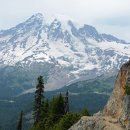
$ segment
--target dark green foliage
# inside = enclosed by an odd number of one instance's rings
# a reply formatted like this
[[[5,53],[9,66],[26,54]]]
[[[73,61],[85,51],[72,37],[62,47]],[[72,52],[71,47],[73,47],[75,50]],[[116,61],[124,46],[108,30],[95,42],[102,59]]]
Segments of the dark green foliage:
[[[48,117],[49,107],[49,103],[48,98],[45,102],[44,100],[44,103],[42,107],[43,107],[42,110],[42,120],[46,119]]]
[[[22,130],[23,116],[23,111],[21,111],[19,120],[18,121],[17,128],[15,129],[19,130]]]
[[[38,80],[38,83],[36,87],[35,96],[34,112],[33,114],[34,118],[34,125],[38,124],[42,119],[42,114],[44,102],[43,100],[44,100],[43,94],[44,90],[44,84],[43,77],[41,76],[39,76],[37,80]]]
[[[64,100],[62,95],[60,94],[59,96],[55,97],[53,97],[52,101],[50,103],[50,113],[52,113],[60,117],[63,115],[64,115]]]
[[[55,124],[59,122],[59,120],[63,117],[64,113],[64,99],[62,95],[61,94],[58,96],[53,97],[53,99],[49,102],[48,100],[44,101],[44,103],[42,107],[43,107],[42,112],[42,117],[40,121],[35,125],[34,126],[31,130],[50,130]]]
[[[54,124],[53,130],[67,130],[75,123],[80,119],[80,114],[68,113],[67,114],[63,116],[59,122],[55,125]]]
[[[50,105],[48,113],[48,117],[45,121],[44,124],[45,122],[45,130],[48,130],[50,127],[51,125],[51,127],[60,120],[60,119],[64,114],[64,100],[62,95],[60,94],[59,96],[53,97],[52,101],[50,101],[50,103],[49,107]]]
[[[87,109],[83,109],[80,113],[81,113],[81,116],[90,116],[90,115]]]
[[[47,119],[48,120],[45,120],[44,124],[45,124],[44,128],[46,129],[44,130],[48,130],[53,127],[55,123],[57,123],[60,118],[58,118],[58,116],[54,114],[50,113]]]
[[[80,113],[63,113],[65,112],[64,108],[65,110],[65,103],[66,101],[64,97],[61,94],[58,96],[53,97],[51,101],[49,103],[47,99],[44,103],[44,107],[43,111],[42,120],[34,126],[31,130],[67,130],[75,123],[79,120],[81,116],[89,116],[89,114],[87,110],[87,109],[82,110],[82,112]]]
[[[44,127],[44,126],[43,122],[39,122],[39,123],[32,127],[30,130],[45,130]]]
[[[59,121],[55,122],[54,124],[53,120],[54,122],[54,116],[52,116],[50,115],[46,122],[43,122],[43,121],[39,123],[30,130],[67,130],[75,123],[81,118],[81,114],[71,113],[67,113],[67,114],[60,118]],[[45,123],[45,127],[44,125]]]
[[[130,95],[130,86],[128,85],[126,85],[125,91],[126,89],[125,93],[128,95]]]

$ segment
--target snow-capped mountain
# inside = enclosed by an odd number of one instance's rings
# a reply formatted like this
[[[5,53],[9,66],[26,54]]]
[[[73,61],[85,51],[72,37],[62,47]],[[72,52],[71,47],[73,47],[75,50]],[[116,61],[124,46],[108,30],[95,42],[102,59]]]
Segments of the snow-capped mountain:
[[[130,56],[130,45],[123,40],[121,40],[111,35],[105,34],[101,34],[93,27],[89,25],[83,24],[85,25],[79,27],[75,23],[70,20],[62,21],[57,18],[53,19],[51,22],[47,22],[47,21],[41,13],[34,15],[26,21],[10,29],[0,31],[0,65],[3,69],[3,66],[19,66],[23,68],[30,67],[34,67],[33,64],[43,64],[43,70],[45,65],[48,67],[48,71],[47,87],[49,90],[61,87],[77,80],[90,79],[98,76],[108,72],[113,72],[117,69],[119,69],[120,65],[128,60]]]

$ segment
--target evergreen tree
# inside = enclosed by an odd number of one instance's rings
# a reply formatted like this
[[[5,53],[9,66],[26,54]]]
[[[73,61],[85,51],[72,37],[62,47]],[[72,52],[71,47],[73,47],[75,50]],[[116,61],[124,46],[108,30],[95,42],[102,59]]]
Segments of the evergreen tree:
[[[59,96],[55,97],[54,96],[50,104],[50,111],[53,115],[54,114],[58,116],[59,115],[60,116],[64,115],[64,99],[62,95],[60,94]]]
[[[42,117],[44,121],[47,120],[49,113],[49,103],[48,99],[45,101],[44,102],[42,112]]]
[[[49,109],[49,103],[48,98],[45,103],[44,108],[45,113],[48,113]]]
[[[21,111],[19,120],[18,121],[17,128],[15,129],[19,130],[22,130],[22,126],[23,118],[23,111]]]
[[[45,126],[45,128],[44,126],[45,130],[51,130],[52,127],[63,117],[64,113],[64,99],[62,95],[60,94],[59,96],[53,97],[49,105],[49,109],[47,110],[49,110],[47,116],[47,117],[44,124]]]
[[[64,112],[66,115],[69,111],[69,94],[68,90],[67,90],[64,100]]]
[[[44,95],[43,97],[44,89],[44,84],[43,77],[41,76],[39,76],[37,80],[38,82],[37,87],[36,85],[35,97],[34,112],[33,114],[34,118],[34,125],[37,125],[42,119],[42,115],[44,100]]]

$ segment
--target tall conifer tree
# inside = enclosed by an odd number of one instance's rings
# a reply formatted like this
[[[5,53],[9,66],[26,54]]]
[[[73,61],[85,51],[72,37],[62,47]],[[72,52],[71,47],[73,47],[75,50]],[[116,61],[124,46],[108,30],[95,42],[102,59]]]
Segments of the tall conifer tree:
[[[22,130],[23,116],[23,111],[21,111],[19,120],[18,121],[17,128],[15,129],[19,130]]]
[[[66,115],[69,111],[69,94],[68,90],[67,90],[64,100],[64,112]]]
[[[37,125],[42,119],[42,115],[44,100],[44,95],[43,97],[44,89],[44,84],[43,77],[41,76],[39,76],[37,80],[38,82],[37,87],[36,85],[35,98],[34,111],[33,115],[34,113],[33,117],[34,115],[34,125]]]

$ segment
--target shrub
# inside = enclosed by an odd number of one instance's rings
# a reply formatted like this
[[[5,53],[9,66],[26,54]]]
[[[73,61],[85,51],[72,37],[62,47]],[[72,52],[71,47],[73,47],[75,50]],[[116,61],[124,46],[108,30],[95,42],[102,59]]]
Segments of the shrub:
[[[126,88],[125,93],[128,95],[130,95],[130,86],[126,85]]]

